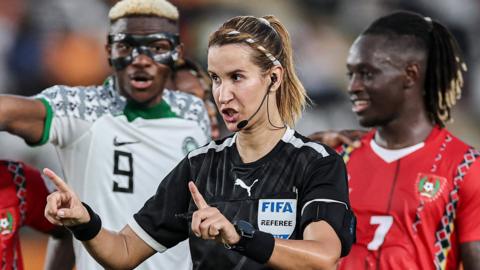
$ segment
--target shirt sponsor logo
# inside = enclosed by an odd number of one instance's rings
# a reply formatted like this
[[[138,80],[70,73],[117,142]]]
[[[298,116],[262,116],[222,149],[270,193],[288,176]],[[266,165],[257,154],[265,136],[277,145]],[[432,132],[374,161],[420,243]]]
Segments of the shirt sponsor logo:
[[[182,150],[185,155],[186,155],[190,152],[198,148],[199,146],[199,145],[196,140],[192,137],[186,137],[183,142],[182,145]]]
[[[419,195],[420,199],[426,202],[430,202],[436,200],[442,192],[446,183],[446,178],[437,175],[420,173],[419,172],[416,183],[417,194]]]
[[[260,199],[258,205],[258,216],[257,220],[258,224],[258,228],[262,231],[270,233],[276,238],[287,239],[290,237],[294,230],[296,225],[296,207],[297,201],[294,199]]]
[[[251,185],[247,185],[244,181],[238,178],[235,181],[235,182],[234,186],[238,186],[237,185],[244,189],[248,192],[248,195],[250,198],[251,194],[251,189],[258,181],[258,179],[254,180],[252,184]]]

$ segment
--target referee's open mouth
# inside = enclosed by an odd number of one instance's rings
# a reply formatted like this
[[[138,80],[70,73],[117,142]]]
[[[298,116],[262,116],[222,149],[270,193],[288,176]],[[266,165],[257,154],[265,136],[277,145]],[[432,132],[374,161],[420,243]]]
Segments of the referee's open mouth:
[[[234,123],[238,121],[238,112],[235,110],[231,108],[225,108],[221,110],[221,113],[224,120],[229,123]]]

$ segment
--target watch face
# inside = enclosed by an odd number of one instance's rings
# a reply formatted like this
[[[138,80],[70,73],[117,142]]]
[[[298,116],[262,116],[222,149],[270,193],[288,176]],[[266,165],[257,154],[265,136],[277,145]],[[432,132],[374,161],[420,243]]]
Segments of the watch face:
[[[253,226],[249,223],[243,220],[240,220],[235,223],[235,228],[236,228],[238,233],[243,237],[245,237],[252,238],[255,230]]]

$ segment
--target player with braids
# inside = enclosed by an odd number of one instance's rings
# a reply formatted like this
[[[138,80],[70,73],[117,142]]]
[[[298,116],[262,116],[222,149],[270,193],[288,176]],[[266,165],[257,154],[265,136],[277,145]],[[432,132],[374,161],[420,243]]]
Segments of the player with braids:
[[[361,146],[353,150],[345,145],[338,149],[347,163],[352,206],[358,218],[357,240],[350,255],[342,261],[340,269],[458,269],[461,262],[465,269],[480,269],[480,196],[480,153],[450,133],[443,125],[451,118],[452,107],[460,96],[463,85],[463,77],[466,67],[456,41],[447,28],[437,21],[419,14],[401,11],[390,14],[375,20],[357,39],[351,47],[347,62],[349,77],[349,94],[360,125],[374,128],[361,138]]]
[[[363,33],[363,35],[380,35],[393,39],[399,36],[408,36],[412,38],[410,45],[414,48],[421,51],[427,52],[427,59],[425,79],[425,105],[431,119],[437,124],[443,127],[447,121],[451,119],[451,110],[461,96],[461,91],[464,84],[462,73],[468,71],[457,42],[447,28],[437,21],[427,17],[425,18],[403,16],[399,13],[375,22],[367,29]]]
[[[212,94],[228,130],[235,133],[190,152],[160,184],[155,195],[149,199],[128,225],[117,234],[101,228],[100,217],[87,205],[82,203],[68,186],[52,172],[46,169],[45,173],[55,182],[59,191],[49,196],[45,216],[54,224],[75,225],[74,237],[81,238],[92,256],[107,268],[132,268],[157,251],[161,252],[188,238],[194,269],[334,269],[340,257],[347,255],[355,238],[355,218],[350,209],[345,165],[335,151],[321,144],[312,142],[289,127],[300,115],[307,98],[303,86],[295,74],[289,36],[283,25],[273,16],[262,17],[240,16],[229,20],[210,36],[208,54],[208,72],[212,80]]]

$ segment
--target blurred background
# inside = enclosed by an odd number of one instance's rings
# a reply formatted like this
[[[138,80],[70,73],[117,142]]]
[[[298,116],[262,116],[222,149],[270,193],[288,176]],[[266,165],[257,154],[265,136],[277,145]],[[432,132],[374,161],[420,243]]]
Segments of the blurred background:
[[[208,34],[228,18],[237,15],[275,15],[287,26],[293,42],[297,70],[314,104],[309,108],[295,128],[306,136],[318,130],[358,128],[346,95],[345,61],[349,47],[357,35],[373,20],[393,10],[404,9],[415,11],[438,20],[447,25],[457,38],[464,52],[469,69],[462,99],[454,110],[455,121],[447,126],[457,135],[475,147],[480,148],[480,105],[480,46],[474,46],[480,42],[480,0],[329,0],[171,0],[181,11],[181,38],[185,46],[187,56],[206,67],[206,49]],[[104,46],[108,24],[107,14],[110,6],[117,1],[95,0],[0,0],[0,93],[30,96],[38,93],[45,88],[56,84],[75,85],[101,84],[109,72]],[[50,145],[30,149],[23,141],[0,131],[0,158],[16,159],[24,161],[40,168],[47,166],[59,171],[55,150]],[[26,269],[42,269],[46,237],[24,228],[22,232],[22,242]]]

